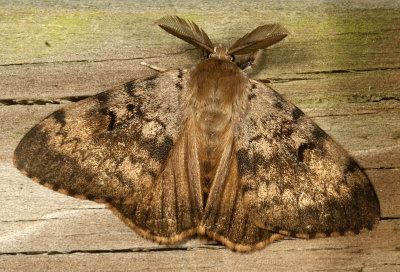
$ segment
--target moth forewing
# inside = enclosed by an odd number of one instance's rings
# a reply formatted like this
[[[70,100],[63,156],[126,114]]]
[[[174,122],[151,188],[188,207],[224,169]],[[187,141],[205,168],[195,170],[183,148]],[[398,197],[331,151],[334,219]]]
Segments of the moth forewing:
[[[178,70],[167,71],[148,78],[135,80],[56,111],[34,127],[24,136],[14,153],[14,165],[30,178],[56,191],[80,198],[103,202],[129,226],[144,237],[162,243],[175,243],[195,234],[204,235],[221,242],[233,250],[244,251],[259,249],[272,242],[289,235],[302,238],[322,237],[361,232],[374,226],[380,218],[379,203],[371,183],[354,160],[322,130],[298,109],[272,89],[258,81],[251,80],[231,61],[230,54],[247,54],[276,43],[287,35],[287,31],[279,25],[264,25],[243,36],[227,50],[224,46],[214,47],[206,33],[194,23],[177,17],[167,16],[156,23],[168,32],[209,53],[209,58],[202,61],[189,72]]]

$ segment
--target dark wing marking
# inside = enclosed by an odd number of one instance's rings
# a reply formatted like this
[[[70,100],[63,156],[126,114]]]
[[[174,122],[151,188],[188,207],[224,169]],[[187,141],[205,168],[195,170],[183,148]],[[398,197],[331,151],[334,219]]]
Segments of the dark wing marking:
[[[248,114],[239,128],[239,132],[236,139],[237,145],[237,160],[247,208],[251,211],[252,219],[258,226],[287,235],[308,238],[350,233],[358,233],[366,229],[370,229],[378,222],[380,214],[379,204],[374,190],[369,180],[353,159],[322,130],[297,108],[285,100],[276,92],[259,82],[252,81],[253,88],[247,90],[249,99]]]
[[[187,232],[195,226],[201,217],[202,204],[197,161],[191,154],[181,157],[183,151],[189,149],[186,130],[186,116],[183,104],[187,92],[175,86],[176,83],[185,84],[181,71],[170,71],[146,79],[129,82],[121,86],[65,107],[53,113],[27,133],[16,148],[14,159],[16,167],[29,177],[44,185],[62,193],[81,198],[111,203],[124,219],[140,228],[150,236],[165,236],[167,240],[173,236],[177,239],[181,232]],[[173,215],[168,211],[160,211],[164,208],[169,209],[174,205],[179,206],[179,210]],[[159,232],[152,228],[156,228],[158,223],[164,226]],[[192,183],[188,184],[187,175],[191,177]],[[151,202],[147,208],[143,206]],[[165,204],[167,200],[173,202]]]

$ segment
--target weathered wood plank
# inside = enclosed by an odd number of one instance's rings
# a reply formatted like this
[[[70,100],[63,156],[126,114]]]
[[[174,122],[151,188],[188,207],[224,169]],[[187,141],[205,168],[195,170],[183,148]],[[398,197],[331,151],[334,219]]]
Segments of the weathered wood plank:
[[[399,232],[400,224],[399,220],[388,221],[382,222],[376,231],[358,236],[321,239],[312,241],[302,240],[285,240],[274,244],[261,251],[250,254],[235,253],[216,245],[211,245],[201,248],[185,244],[175,248],[161,247],[138,247],[129,245],[129,241],[122,247],[111,249],[97,240],[96,246],[91,249],[82,249],[52,252],[49,256],[42,252],[26,252],[14,255],[16,252],[9,252],[4,255],[0,256],[0,269],[7,269],[7,271],[53,271],[56,267],[58,271],[120,271],[158,271],[163,270],[186,271],[291,271],[295,267],[297,271],[398,271],[400,264],[400,237]],[[95,235],[95,239],[100,237]]]
[[[94,59],[118,59],[127,57],[145,57],[154,56],[154,52],[175,53],[188,46],[171,37],[154,30],[152,23],[155,19],[166,14],[177,13],[197,22],[218,42],[231,42],[233,37],[239,37],[253,27],[273,21],[283,23],[294,35],[285,44],[284,54],[270,56],[275,68],[283,71],[285,66],[291,71],[304,71],[310,69],[329,70],[345,68],[389,67],[399,65],[399,58],[397,47],[399,36],[398,28],[399,22],[399,3],[380,1],[376,4],[358,4],[354,2],[342,1],[327,3],[314,0],[283,4],[278,1],[265,2],[261,0],[240,4],[233,0],[220,2],[207,1],[194,4],[190,1],[181,1],[169,9],[162,0],[140,5],[129,0],[111,4],[106,7],[98,1],[89,0],[79,4],[72,4],[62,1],[50,8],[42,1],[23,3],[4,4],[1,13],[2,33],[8,33],[0,59],[5,64],[47,61]]]
[[[265,78],[255,73],[255,78],[268,82],[275,89],[295,104],[304,109],[308,109],[311,116],[335,113],[339,114],[352,113],[375,112],[392,108],[398,108],[400,97],[398,85],[400,69],[357,72],[317,74],[281,74],[277,76],[269,73],[269,65],[266,65],[265,70],[267,74]],[[0,67],[0,81],[2,85],[0,96],[0,105],[25,104],[39,104],[62,102],[66,103],[81,96],[93,95],[133,79],[154,74],[154,72],[140,65],[140,61],[122,61],[116,62],[85,63],[75,63],[59,64],[55,63],[36,65],[12,66]],[[168,63],[175,62],[168,59]]]

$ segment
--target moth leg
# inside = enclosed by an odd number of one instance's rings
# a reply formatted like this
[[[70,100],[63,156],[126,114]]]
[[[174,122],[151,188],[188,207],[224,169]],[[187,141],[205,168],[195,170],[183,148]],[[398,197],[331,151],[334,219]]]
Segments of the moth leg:
[[[142,65],[154,70],[159,72],[163,72],[167,71],[167,69],[159,67],[149,64],[145,62],[140,62],[140,65]]]
[[[259,60],[262,54],[262,50],[260,49],[251,53],[245,61],[240,65],[240,69],[244,71],[245,71],[252,68],[252,66],[256,64]]]

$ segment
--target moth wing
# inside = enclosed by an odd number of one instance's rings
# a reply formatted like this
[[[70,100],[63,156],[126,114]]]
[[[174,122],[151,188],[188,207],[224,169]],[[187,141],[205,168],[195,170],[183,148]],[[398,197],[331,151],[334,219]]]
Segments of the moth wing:
[[[262,248],[273,241],[284,238],[283,236],[268,230],[256,226],[251,220],[250,214],[243,199],[242,190],[238,173],[238,161],[236,156],[234,156],[234,148],[232,140],[232,144],[225,149],[216,172],[207,201],[203,216],[202,224],[203,232],[208,236],[213,239],[221,242],[231,249],[238,251],[248,251]]]
[[[188,20],[183,19],[177,16],[165,16],[154,22],[163,29],[169,33],[207,52],[212,54],[214,46],[211,41],[203,29],[202,29],[193,22]]]
[[[252,215],[252,219],[258,226],[284,234],[307,238],[328,236],[337,234],[358,233],[365,229],[370,229],[379,221],[380,211],[378,200],[374,190],[369,180],[354,160],[320,128],[300,110],[282,98],[278,93],[258,81],[252,81],[252,88],[248,88],[248,113],[241,125],[236,139],[238,164],[244,196],[247,207]]]
[[[186,129],[182,134],[171,152],[170,157],[167,161],[160,175],[155,179],[151,188],[140,198],[134,197],[123,203],[114,203],[109,205],[112,211],[124,221],[128,225],[146,238],[148,238],[164,244],[174,243],[197,233],[202,214],[203,207],[200,186],[200,175],[196,150],[194,139],[190,129]]]
[[[136,230],[147,237],[156,240],[179,238],[179,233],[186,232],[196,226],[201,217],[201,194],[196,191],[196,179],[199,171],[192,154],[184,153],[187,148],[186,118],[183,103],[185,94],[183,90],[184,79],[181,71],[169,71],[150,78],[129,82],[121,86],[67,106],[51,114],[27,133],[21,141],[15,151],[14,160],[16,167],[29,177],[52,189],[75,197],[111,203],[126,221],[138,226]],[[157,233],[151,228],[156,228],[156,221],[165,226]],[[188,179],[181,177],[189,175],[194,179],[193,184],[188,184]],[[142,206],[152,201],[145,214]],[[177,213],[170,208],[178,205],[181,207]],[[175,188],[176,192],[172,192],[169,188]],[[190,169],[187,164],[193,164]]]

